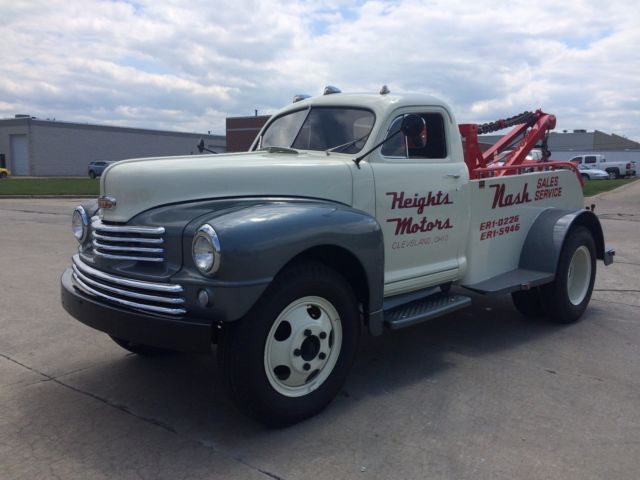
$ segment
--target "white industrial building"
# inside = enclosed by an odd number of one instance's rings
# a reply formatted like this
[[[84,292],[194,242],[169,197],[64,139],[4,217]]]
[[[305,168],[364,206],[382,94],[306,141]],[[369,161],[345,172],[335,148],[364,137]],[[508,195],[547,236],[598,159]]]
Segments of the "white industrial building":
[[[87,175],[89,161],[109,161],[145,157],[198,154],[197,144],[202,137],[207,148],[220,153],[226,152],[225,136],[109,126],[46,120],[42,120],[25,115],[16,115],[16,118],[0,119],[0,165],[9,168],[14,176],[82,176]]]

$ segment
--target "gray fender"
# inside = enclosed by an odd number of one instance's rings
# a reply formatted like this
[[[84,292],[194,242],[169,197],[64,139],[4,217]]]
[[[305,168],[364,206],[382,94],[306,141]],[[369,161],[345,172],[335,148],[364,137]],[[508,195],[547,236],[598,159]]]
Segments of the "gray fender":
[[[604,260],[606,264],[611,263],[605,251],[604,236],[599,220],[593,212],[584,209],[573,211],[551,208],[541,212],[532,225],[528,233],[523,246],[519,262],[519,268],[524,269],[548,272],[555,275],[561,251],[568,233],[572,227],[579,225],[586,227],[591,231],[595,242],[597,258]]]
[[[375,219],[366,213],[341,204],[318,201],[277,201],[250,205],[242,208],[201,217],[187,227],[184,238],[192,238],[196,228],[207,221],[216,231],[221,245],[221,266],[215,277],[214,286],[245,285],[252,287],[243,291],[242,302],[235,302],[233,313],[227,314],[225,320],[235,320],[246,314],[276,275],[290,262],[297,257],[315,249],[327,247],[356,260],[364,275],[360,277],[366,284],[366,289],[362,290],[362,285],[353,285],[355,291],[366,291],[363,312],[366,321],[380,317],[380,331],[382,326],[382,304],[384,280],[384,248],[381,228]]]

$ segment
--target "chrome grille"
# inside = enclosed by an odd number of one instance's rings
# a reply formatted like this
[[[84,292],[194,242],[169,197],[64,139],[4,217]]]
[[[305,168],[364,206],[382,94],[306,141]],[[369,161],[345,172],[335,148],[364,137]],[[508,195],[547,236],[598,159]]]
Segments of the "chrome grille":
[[[73,281],[76,288],[88,295],[126,307],[149,313],[157,313],[169,315],[182,315],[186,313],[184,306],[185,301],[182,295],[183,289],[179,284],[158,283],[142,281],[112,275],[98,270],[82,262],[78,254],[72,256]]]
[[[104,224],[98,217],[92,217],[92,245],[95,255],[111,259],[140,261],[145,262],[164,262],[164,227],[121,226]]]

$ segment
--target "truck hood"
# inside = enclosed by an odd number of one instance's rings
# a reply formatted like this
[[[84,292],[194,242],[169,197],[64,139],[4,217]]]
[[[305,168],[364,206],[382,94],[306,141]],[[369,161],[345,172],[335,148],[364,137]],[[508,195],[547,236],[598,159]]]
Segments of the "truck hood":
[[[102,211],[104,220],[116,222],[127,222],[136,215],[151,208],[172,203],[227,197],[268,196],[290,196],[325,199],[352,205],[352,176],[348,160],[339,156],[329,157],[322,153],[272,153],[264,152],[216,155],[199,155],[137,159],[116,162],[106,169],[101,178],[101,194],[116,198],[116,207]]]

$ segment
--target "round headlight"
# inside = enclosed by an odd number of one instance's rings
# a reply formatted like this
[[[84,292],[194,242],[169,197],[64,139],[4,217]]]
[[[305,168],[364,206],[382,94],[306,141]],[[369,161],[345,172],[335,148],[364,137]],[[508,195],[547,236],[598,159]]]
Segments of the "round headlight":
[[[79,243],[83,243],[87,237],[88,231],[88,225],[89,223],[87,214],[82,206],[78,206],[74,211],[72,217],[72,228],[73,234]]]
[[[219,239],[214,229],[210,225],[206,224],[198,229],[192,243],[192,254],[194,263],[201,273],[209,276],[214,274],[218,269],[220,265],[220,257],[221,251]]]

